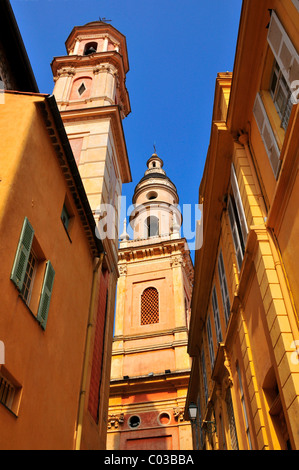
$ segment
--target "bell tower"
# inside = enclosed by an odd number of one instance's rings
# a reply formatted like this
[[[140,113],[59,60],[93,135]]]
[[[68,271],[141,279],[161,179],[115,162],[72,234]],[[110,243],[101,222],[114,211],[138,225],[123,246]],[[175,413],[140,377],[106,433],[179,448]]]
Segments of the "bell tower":
[[[114,237],[108,237],[103,240],[105,250],[111,260],[117,265],[118,230],[118,198],[121,194],[123,183],[131,182],[131,176],[125,140],[123,131],[122,120],[131,112],[129,97],[126,85],[126,74],[129,70],[128,56],[125,37],[111,25],[101,21],[95,21],[82,26],[74,27],[66,41],[66,47],[67,55],[54,58],[51,65],[55,84],[53,92],[73,151],[89,202],[96,220],[101,217],[103,210],[103,205],[108,204],[116,208],[114,220]]]
[[[193,278],[193,267],[186,240],[181,237],[180,230],[182,218],[178,207],[179,199],[175,185],[168,177],[163,167],[163,160],[155,153],[147,160],[147,168],[144,175],[136,186],[133,197],[134,209],[130,217],[130,224],[133,229],[133,240],[129,239],[125,225],[120,238],[119,261],[120,276],[118,286],[112,359],[108,434],[107,443],[109,449],[131,450],[144,449],[159,450],[192,448],[190,424],[184,421],[183,415],[190,371],[190,359],[187,353],[189,310]]]

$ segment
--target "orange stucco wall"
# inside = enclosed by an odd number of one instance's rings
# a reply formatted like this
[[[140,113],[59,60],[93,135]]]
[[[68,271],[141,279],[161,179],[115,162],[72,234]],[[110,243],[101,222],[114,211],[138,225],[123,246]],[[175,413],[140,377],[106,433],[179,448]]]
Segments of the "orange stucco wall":
[[[82,226],[42,118],[35,103],[44,100],[41,96],[5,94],[5,104],[0,107],[0,127],[1,131],[0,148],[1,182],[0,187],[0,227],[1,243],[0,247],[1,265],[0,281],[1,291],[0,338],[5,343],[6,355],[5,368],[21,388],[21,397],[17,418],[0,403],[0,447],[12,449],[73,449],[86,329],[91,290],[93,261]],[[35,237],[46,259],[50,259],[55,271],[55,277],[46,331],[42,330],[34,315],[25,304],[11,280],[10,276],[23,222],[26,215],[35,231]],[[74,216],[69,239],[60,218],[62,208],[67,195]]]

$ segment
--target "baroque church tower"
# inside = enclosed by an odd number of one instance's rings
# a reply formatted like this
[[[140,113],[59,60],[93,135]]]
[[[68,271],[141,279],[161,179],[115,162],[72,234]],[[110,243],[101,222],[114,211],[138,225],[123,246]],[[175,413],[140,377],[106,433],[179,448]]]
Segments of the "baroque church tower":
[[[155,152],[147,162],[147,170],[135,189],[133,197],[134,209],[130,217],[130,224],[133,230],[133,239],[130,240],[124,223],[124,231],[121,235],[119,254],[119,267],[120,277],[118,285],[114,340],[113,344],[107,443],[108,449],[130,450],[145,449],[155,450],[172,449],[192,449],[190,422],[185,422],[183,416],[190,372],[190,360],[187,351],[189,312],[193,275],[193,267],[186,240],[180,236],[182,217],[178,207],[179,199],[176,188],[163,169],[163,162]]]
[[[84,430],[98,425],[100,436],[106,436],[110,370],[116,285],[118,277],[118,203],[123,183],[131,182],[131,176],[123,129],[122,121],[130,112],[130,103],[126,85],[126,74],[129,70],[128,56],[125,37],[111,25],[99,20],[82,26],[74,27],[66,41],[67,55],[54,58],[51,65],[55,84],[54,93],[63,124],[77,164],[78,172],[97,225],[104,216],[105,205],[112,205],[115,210],[113,237],[101,236],[105,254],[104,258],[94,267],[97,272],[94,289],[95,293],[93,315],[89,322],[86,346],[86,361],[82,375],[82,387],[78,420],[80,434],[77,438],[77,448],[84,448]],[[70,206],[66,199],[65,206],[66,217],[71,220]],[[94,443],[94,448],[106,448],[103,440],[99,443]]]

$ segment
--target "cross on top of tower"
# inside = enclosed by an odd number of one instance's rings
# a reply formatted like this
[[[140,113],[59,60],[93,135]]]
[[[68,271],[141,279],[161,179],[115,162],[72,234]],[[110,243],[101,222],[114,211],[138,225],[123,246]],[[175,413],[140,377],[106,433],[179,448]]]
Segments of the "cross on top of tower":
[[[109,20],[104,17],[103,18],[99,17],[99,19],[101,22],[108,23],[106,22],[110,22],[113,20]]]

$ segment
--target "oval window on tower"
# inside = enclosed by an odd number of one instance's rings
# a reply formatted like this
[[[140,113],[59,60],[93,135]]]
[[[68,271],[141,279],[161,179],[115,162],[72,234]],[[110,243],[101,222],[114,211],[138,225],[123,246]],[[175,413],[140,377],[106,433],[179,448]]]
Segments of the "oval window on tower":
[[[140,422],[140,417],[136,415],[129,417],[129,421],[128,423],[131,429],[132,428],[137,428],[140,424],[141,420]]]
[[[156,199],[158,195],[158,193],[154,191],[150,191],[150,192],[146,194],[147,199],[150,200]]]

